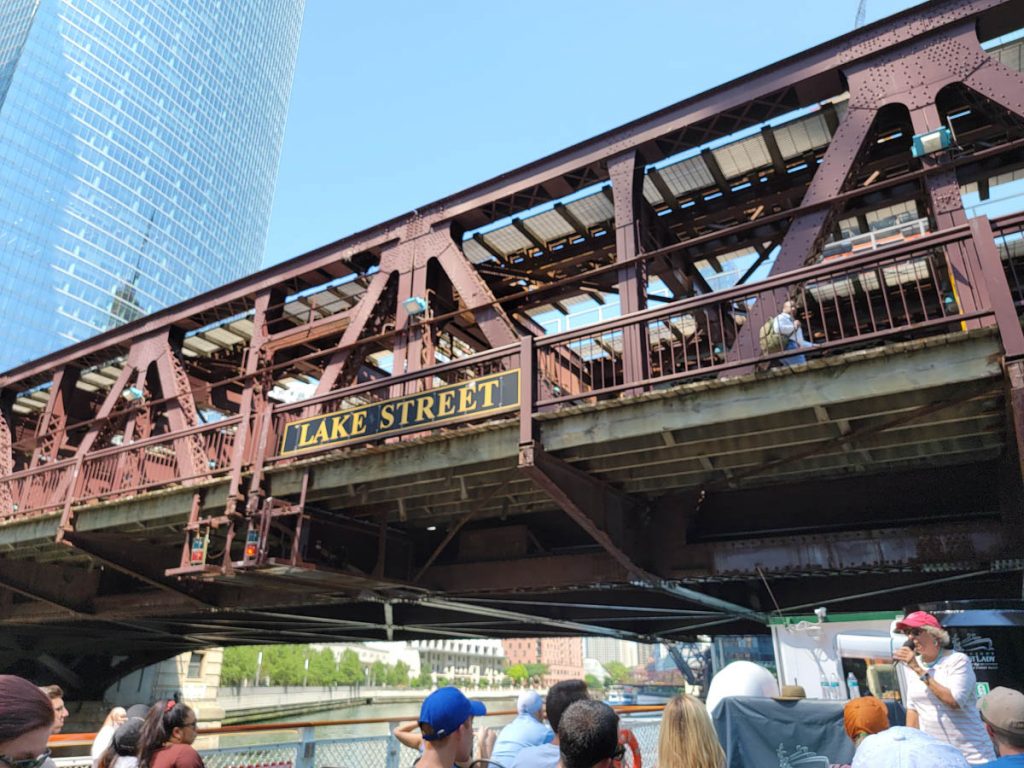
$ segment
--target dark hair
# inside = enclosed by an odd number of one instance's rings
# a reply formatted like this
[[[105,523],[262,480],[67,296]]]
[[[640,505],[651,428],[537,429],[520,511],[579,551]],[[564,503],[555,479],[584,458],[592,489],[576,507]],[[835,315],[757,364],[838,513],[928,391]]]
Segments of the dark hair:
[[[561,716],[558,732],[560,752],[564,768],[591,768],[598,762],[614,755],[618,742],[618,715],[606,703],[590,699],[584,699],[572,703]]]
[[[13,675],[0,675],[0,741],[9,741],[31,731],[43,728],[52,728],[55,718],[52,704],[45,694],[35,685],[29,681]]]
[[[133,717],[128,719],[116,729],[108,746],[103,752],[97,761],[96,768],[109,768],[119,756],[136,756],[141,730],[145,721],[141,718]]]
[[[64,691],[59,685],[51,684],[52,685],[40,686],[40,690],[49,697],[50,700],[53,700],[64,697]]]
[[[174,728],[182,727],[193,714],[191,708],[182,703],[178,703],[172,700],[158,702],[151,707],[139,735],[138,744],[138,768],[149,768],[152,758],[170,739]]]
[[[587,686],[583,680],[571,679],[558,682],[549,689],[545,703],[547,716],[552,730],[557,732],[562,715],[568,706],[576,701],[589,698]]]

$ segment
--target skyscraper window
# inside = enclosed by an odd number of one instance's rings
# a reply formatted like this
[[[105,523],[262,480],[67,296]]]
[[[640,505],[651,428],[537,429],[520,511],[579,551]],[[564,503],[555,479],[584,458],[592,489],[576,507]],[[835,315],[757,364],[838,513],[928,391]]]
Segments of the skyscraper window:
[[[304,0],[117,0],[8,0],[0,5],[0,247],[0,371],[246,275],[261,265],[298,44]]]

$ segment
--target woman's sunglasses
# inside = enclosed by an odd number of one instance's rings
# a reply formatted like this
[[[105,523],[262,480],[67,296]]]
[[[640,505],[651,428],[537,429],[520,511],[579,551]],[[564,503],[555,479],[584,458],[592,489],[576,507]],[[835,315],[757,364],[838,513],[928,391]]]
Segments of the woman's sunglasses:
[[[619,762],[623,760],[625,754],[626,746],[623,744],[619,744],[616,749],[611,756],[612,760]]]
[[[12,768],[40,768],[46,760],[50,758],[51,753],[48,748],[45,752],[34,758],[15,760],[0,754],[0,762]]]

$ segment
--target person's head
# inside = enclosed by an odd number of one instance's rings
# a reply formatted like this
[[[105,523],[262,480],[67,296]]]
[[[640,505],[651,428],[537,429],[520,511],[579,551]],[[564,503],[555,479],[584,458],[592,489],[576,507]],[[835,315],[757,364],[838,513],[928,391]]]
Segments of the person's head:
[[[137,754],[140,737],[144,719],[137,717],[126,718],[124,723],[117,727],[113,734],[111,742],[101,755],[97,763],[97,768],[109,768],[118,757],[124,756],[131,757]]]
[[[422,704],[418,722],[423,739],[429,747],[444,754],[445,758],[458,762],[468,761],[471,756],[473,739],[473,720],[475,716],[482,716],[486,714],[486,708],[482,702],[469,700],[459,689],[451,686],[440,688],[429,695]]]
[[[64,698],[64,693],[61,687],[55,684],[43,686],[39,689],[47,695],[51,703],[54,716],[52,731],[53,734],[57,734],[62,730],[65,719],[69,713],[65,705]]]
[[[1024,693],[1005,687],[1000,686],[993,689],[979,701],[978,708],[987,731],[997,750],[1001,756],[1024,754]]]
[[[698,699],[686,693],[672,697],[663,711],[658,744],[658,768],[722,768],[725,764],[725,754],[715,732],[709,715],[703,703]]]
[[[54,720],[54,711],[49,699],[41,690],[28,680],[12,675],[0,675],[0,768],[37,768],[48,753],[47,742],[51,733]]]
[[[587,686],[583,680],[571,679],[555,683],[549,690],[546,698],[545,709],[552,730],[557,734],[561,718],[565,710],[574,702],[589,698]]]
[[[114,726],[116,728],[125,722],[127,718],[127,713],[124,707],[117,706],[111,709],[104,722],[104,725]]]
[[[166,744],[193,744],[197,735],[197,719],[193,710],[185,704],[172,700],[158,702],[152,706],[142,727],[138,742],[139,768],[147,768],[153,755]]]
[[[914,647],[916,652],[926,658],[937,656],[942,649],[950,646],[950,638],[948,634],[934,616],[923,611],[917,611],[911,613],[896,624],[897,631],[904,633],[914,642]]]
[[[901,726],[894,726],[880,733],[866,737],[856,751],[851,768],[969,768],[967,761],[959,749],[947,743],[939,741],[917,729]]]
[[[889,728],[888,709],[882,701],[872,696],[864,696],[849,701],[844,708],[844,728],[849,738],[858,746],[865,737],[876,734]]]
[[[575,701],[561,715],[558,731],[560,754],[563,768],[607,768],[615,759],[621,759],[622,753],[618,743],[618,715],[606,703],[590,699]]]
[[[110,744],[117,756],[133,756],[137,753],[141,735],[145,720],[141,718],[133,717],[128,719],[115,730]]]
[[[521,693],[518,698],[517,703],[517,713],[521,715],[527,715],[531,716],[539,721],[543,720],[542,710],[544,706],[543,700],[537,692],[532,690],[528,690]]]

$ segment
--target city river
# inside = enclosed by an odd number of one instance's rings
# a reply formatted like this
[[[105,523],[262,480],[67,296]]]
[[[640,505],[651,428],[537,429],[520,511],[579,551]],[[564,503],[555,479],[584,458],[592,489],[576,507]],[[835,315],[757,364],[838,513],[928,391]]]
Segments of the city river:
[[[287,717],[259,723],[342,720],[384,718],[396,720],[415,718],[418,713],[418,704],[408,702],[404,703],[384,703],[353,706],[313,712],[301,715],[291,715]],[[316,737],[320,739],[359,736],[386,735],[389,731],[388,722],[325,726],[316,729]],[[297,739],[296,731],[278,731],[222,735],[219,740],[220,746],[225,747],[293,741]],[[486,704],[490,711],[506,711],[515,709],[515,698],[504,699],[487,699]],[[475,726],[502,726],[512,718],[507,716],[487,716],[475,719]]]

